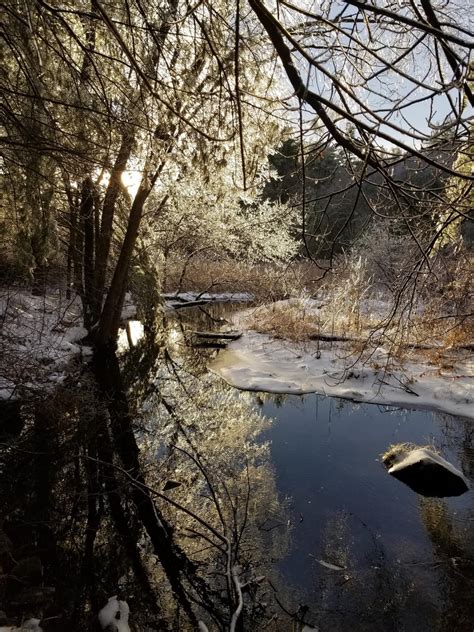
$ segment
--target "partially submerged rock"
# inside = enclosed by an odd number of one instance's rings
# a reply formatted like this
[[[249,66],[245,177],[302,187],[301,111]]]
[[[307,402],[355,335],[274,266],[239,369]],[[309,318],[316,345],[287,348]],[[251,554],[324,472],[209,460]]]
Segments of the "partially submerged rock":
[[[407,485],[414,491],[424,496],[437,497],[459,496],[469,490],[469,482],[461,472],[432,449],[427,447],[421,447],[411,444],[399,444],[390,447],[388,451],[381,457],[390,474]]]

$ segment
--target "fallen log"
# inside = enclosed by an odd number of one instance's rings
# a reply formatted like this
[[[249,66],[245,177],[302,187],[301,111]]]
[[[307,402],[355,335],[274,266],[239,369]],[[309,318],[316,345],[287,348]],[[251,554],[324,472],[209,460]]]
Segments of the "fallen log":
[[[181,309],[188,307],[193,307],[202,305],[206,305],[212,302],[211,300],[207,299],[199,299],[201,300],[183,301],[185,302],[174,303],[170,303],[171,307],[176,310]]]
[[[424,343],[412,343],[409,342],[397,344],[402,348],[419,350],[437,350],[441,351],[446,350],[463,350],[474,351],[474,342],[457,344],[446,347],[439,345]],[[340,335],[320,333],[309,334],[309,339],[313,341],[340,342],[347,342],[368,343],[370,339]]]
[[[192,343],[191,347],[195,348],[199,348],[220,349],[224,349],[228,346],[226,342],[221,342],[208,340],[206,341]]]
[[[321,333],[317,334],[310,334],[309,337],[310,340],[318,341],[339,342],[367,342],[367,339],[363,338],[352,337],[340,335],[326,334]]]
[[[196,331],[192,333],[197,337],[206,339],[221,340],[219,339],[226,340],[237,340],[242,336],[242,332],[212,332]]]

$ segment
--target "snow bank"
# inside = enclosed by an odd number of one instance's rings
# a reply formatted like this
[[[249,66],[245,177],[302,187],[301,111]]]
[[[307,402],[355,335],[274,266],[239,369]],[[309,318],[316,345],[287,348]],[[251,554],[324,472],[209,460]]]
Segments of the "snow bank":
[[[0,400],[15,399],[26,391],[43,391],[65,380],[70,371],[70,363],[76,358],[80,360],[92,354],[92,349],[80,342],[89,333],[82,325],[83,321],[81,299],[77,296],[67,299],[64,292],[52,289],[46,296],[34,296],[26,289],[10,289],[0,290]],[[137,309],[131,296],[127,291],[122,312],[122,320],[126,321],[135,316]],[[143,334],[143,328],[138,321],[132,321],[130,327],[132,342],[136,343]],[[128,349],[126,330],[122,329],[118,343]]]
[[[361,402],[416,408],[429,408],[474,419],[474,363],[472,358],[457,356],[455,367],[442,371],[426,362],[408,362],[398,369],[385,370],[389,354],[381,347],[373,353],[367,365],[341,346],[332,346],[314,343],[295,343],[275,339],[263,334],[248,332],[239,339],[230,343],[226,350],[220,352],[208,368],[239,389],[280,393],[301,394],[314,392]]]
[[[128,603],[117,599],[117,595],[109,598],[107,603],[100,611],[98,615],[99,622],[103,630],[107,628],[116,632],[130,632],[130,628],[128,622],[130,612]]]
[[[0,292],[0,320],[2,324],[0,335],[0,376],[0,399],[16,398],[21,390],[44,390],[66,378],[66,367],[74,357],[81,357],[91,353],[90,349],[79,344],[80,340],[86,336],[87,332],[82,326],[82,310],[79,298],[66,299],[65,294],[56,290],[45,296],[34,296],[27,290],[9,290]]]

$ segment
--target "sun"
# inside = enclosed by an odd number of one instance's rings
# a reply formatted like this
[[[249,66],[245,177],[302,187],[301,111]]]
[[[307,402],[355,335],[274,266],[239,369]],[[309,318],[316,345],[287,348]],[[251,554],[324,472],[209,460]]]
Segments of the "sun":
[[[140,185],[142,178],[142,172],[139,170],[127,170],[122,172],[121,179],[123,184],[132,198],[134,198],[137,192]]]

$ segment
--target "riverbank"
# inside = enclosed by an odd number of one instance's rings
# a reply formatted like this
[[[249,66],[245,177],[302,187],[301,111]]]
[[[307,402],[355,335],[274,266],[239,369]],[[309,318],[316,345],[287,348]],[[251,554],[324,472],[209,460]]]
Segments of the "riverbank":
[[[337,341],[309,340],[298,341],[257,332],[251,329],[254,319],[254,312],[247,311],[236,315],[233,322],[244,332],[240,339],[231,342],[208,367],[232,385],[243,390],[298,394],[313,392],[360,402],[416,408],[426,408],[474,419],[474,353],[468,349],[436,347],[435,351],[408,347],[403,356],[395,355],[389,343],[378,345],[367,339],[367,344],[356,344]]]

